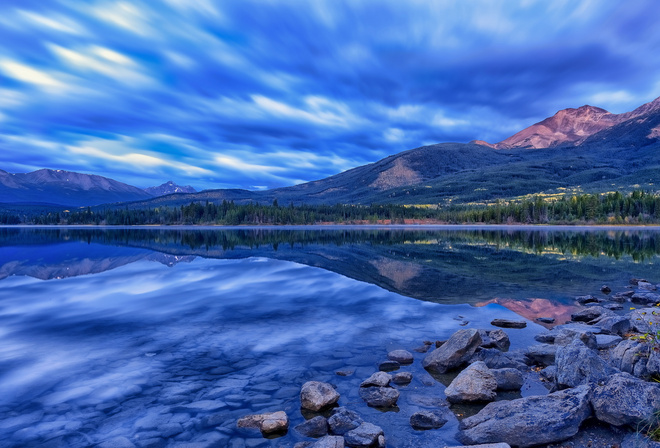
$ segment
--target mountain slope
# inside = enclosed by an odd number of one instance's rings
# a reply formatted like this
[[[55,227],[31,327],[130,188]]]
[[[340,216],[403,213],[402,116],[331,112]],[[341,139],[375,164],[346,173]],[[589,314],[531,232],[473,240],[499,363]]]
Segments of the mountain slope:
[[[104,203],[130,201],[151,198],[150,194],[140,189],[105,177],[71,172],[67,171],[43,169],[29,173],[20,173],[12,174],[0,170],[0,202],[6,203],[33,202],[59,204],[69,206],[86,206]]]
[[[195,193],[196,189],[190,186],[180,186],[172,181],[169,181],[159,186],[149,187],[144,189],[144,191],[153,196],[160,196],[177,193]]]

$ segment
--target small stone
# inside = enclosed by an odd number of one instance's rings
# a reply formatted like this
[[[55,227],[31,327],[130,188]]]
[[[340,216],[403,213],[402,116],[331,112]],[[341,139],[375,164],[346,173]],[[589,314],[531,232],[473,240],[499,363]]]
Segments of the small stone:
[[[551,324],[555,322],[555,318],[549,317],[540,317],[536,318],[537,321],[543,323]]]
[[[316,381],[310,381],[305,383],[302,387],[300,396],[302,408],[313,411],[318,411],[333,406],[338,402],[340,395],[330,384]]]
[[[601,301],[592,295],[585,295],[583,296],[579,296],[575,297],[575,300],[579,303],[583,305],[589,303],[596,303]]]
[[[310,445],[310,448],[344,448],[345,446],[344,438],[340,436],[325,436],[314,443]]]
[[[345,377],[350,376],[354,374],[354,370],[339,370],[341,371],[336,371],[337,376],[341,376]]]
[[[288,429],[289,423],[287,414],[283,411],[276,412],[260,414],[248,415],[239,419],[236,425],[240,428],[250,428],[259,429],[264,435],[268,435],[277,433],[284,432]]]
[[[366,380],[361,383],[359,387],[385,387],[389,385],[390,381],[392,381],[392,376],[384,372],[380,371],[373,374]]]
[[[412,381],[413,375],[411,372],[400,372],[396,374],[395,374],[392,379],[392,383],[399,385],[404,385],[408,384]]]
[[[518,328],[516,329],[525,328],[528,324],[524,321],[505,319],[494,319],[491,323],[491,325],[504,328]]]
[[[600,289],[602,293],[606,294],[606,295],[611,293],[611,288],[606,285],[603,285]]]
[[[415,429],[419,430],[436,429],[442,427],[448,421],[444,414],[438,411],[421,411],[413,414],[410,418],[410,425]]]
[[[406,350],[396,350],[389,352],[387,356],[389,360],[395,361],[403,365],[406,364],[410,364],[413,362],[414,358],[412,354]]]
[[[379,370],[384,372],[388,372],[392,371],[397,370],[400,368],[400,363],[396,361],[388,360],[387,361],[381,362],[378,367]]]

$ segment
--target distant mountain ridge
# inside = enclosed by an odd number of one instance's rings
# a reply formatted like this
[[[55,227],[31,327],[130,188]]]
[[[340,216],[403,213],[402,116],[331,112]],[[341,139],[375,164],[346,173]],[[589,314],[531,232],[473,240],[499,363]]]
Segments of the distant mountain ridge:
[[[195,193],[198,191],[191,186],[179,186],[171,180],[159,186],[149,187],[143,190],[153,196],[160,196],[177,193]]]

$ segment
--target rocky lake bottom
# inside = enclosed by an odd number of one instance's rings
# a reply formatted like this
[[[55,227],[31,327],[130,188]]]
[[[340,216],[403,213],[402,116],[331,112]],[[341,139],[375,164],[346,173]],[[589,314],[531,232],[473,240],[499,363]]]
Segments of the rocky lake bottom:
[[[0,248],[3,261],[0,284],[0,447],[46,446],[57,447],[299,447],[322,442],[296,427],[315,417],[330,418],[333,409],[314,411],[301,408],[301,390],[307,382],[328,383],[339,395],[337,405],[358,414],[363,421],[382,429],[385,447],[440,447],[461,445],[458,435],[460,422],[477,414],[486,403],[448,403],[446,389],[463,369],[441,372],[423,367],[427,356],[458,332],[476,329],[505,332],[511,343],[505,352],[523,364],[521,390],[494,392],[497,402],[550,394],[558,378],[546,376],[561,343],[539,347],[549,329],[570,319],[571,314],[591,309],[620,316],[651,304],[630,303],[632,275],[650,277],[655,257],[630,262],[613,275],[615,260],[603,256],[587,266],[587,272],[569,281],[556,274],[522,287],[509,281],[483,283],[491,274],[476,268],[469,275],[460,270],[444,277],[446,295],[466,297],[446,303],[409,297],[405,291],[421,282],[434,282],[428,271],[417,266],[430,260],[414,253],[408,265],[395,254],[411,248],[394,246],[374,255],[369,263],[379,268],[380,281],[370,281],[313,263],[276,259],[267,252],[247,248],[234,259],[205,258],[171,249],[158,253],[137,244],[113,245],[59,235],[54,243],[36,247],[6,244]],[[584,421],[582,432],[562,443],[547,442],[539,446],[620,446],[633,432],[629,423],[622,430],[593,418]],[[395,406],[368,407],[363,383],[381,368],[393,376],[406,371],[412,374],[411,382],[385,385],[399,392]],[[237,422],[246,416],[285,411],[289,430],[266,434]],[[440,428],[424,430],[410,426],[412,415],[438,411],[446,421]],[[413,361],[396,366],[381,366],[395,349],[410,352]],[[315,249],[306,251],[327,260],[346,263],[342,253]],[[502,328],[491,324],[496,319],[526,323],[524,328]],[[562,272],[572,270],[577,261],[561,257]],[[580,304],[575,298],[591,294],[595,300]],[[606,357],[614,349],[589,348]],[[503,266],[500,277],[511,276],[511,266]],[[620,292],[627,294],[622,302],[609,300]],[[599,291],[603,284],[611,285],[611,295]],[[536,320],[546,315],[556,320],[552,323]],[[348,250],[357,254],[364,247],[352,245]],[[483,254],[470,254],[478,265]],[[496,349],[476,349],[476,356]],[[492,249],[501,257],[506,248]]]

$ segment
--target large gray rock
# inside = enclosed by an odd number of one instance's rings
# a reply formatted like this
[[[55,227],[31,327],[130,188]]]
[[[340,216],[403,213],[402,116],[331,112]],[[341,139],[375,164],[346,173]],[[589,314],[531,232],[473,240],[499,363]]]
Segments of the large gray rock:
[[[339,435],[343,435],[349,431],[358,427],[365,421],[355,412],[343,407],[337,407],[334,411],[332,416],[328,418],[329,434]]]
[[[442,427],[448,421],[446,417],[443,412],[437,411],[420,411],[413,414],[410,418],[410,424],[414,429],[423,430],[432,429],[436,429]]]
[[[379,427],[371,423],[365,422],[358,427],[348,432],[344,435],[345,443],[349,446],[359,448],[365,447],[366,448],[370,447],[378,443],[378,438],[383,435],[383,430]]]
[[[459,442],[469,445],[503,442],[522,448],[561,441],[575,435],[583,421],[591,415],[591,408],[589,402],[590,386],[580,386],[573,389],[557,392],[544,396],[534,396],[508,401],[491,402],[477,414],[461,421],[458,436]]]
[[[464,329],[458,331],[452,335],[450,339],[441,346],[426,356],[423,361],[423,367],[428,370],[439,373],[443,373],[456,368],[462,365],[471,357],[482,342],[478,330],[472,329]]]
[[[611,352],[610,357],[610,363],[616,368],[623,372],[629,373],[639,377],[644,377],[648,375],[647,366],[648,358],[650,351],[648,344],[635,340],[629,339],[625,339],[618,344]]]
[[[605,315],[609,315],[614,314],[609,310],[600,306],[593,306],[581,310],[571,315],[571,320],[579,322],[590,322],[595,320]]]
[[[484,362],[478,361],[469,366],[458,375],[445,390],[445,394],[449,402],[454,403],[489,401],[495,400],[496,396],[497,382],[493,374]]]
[[[547,344],[539,344],[528,347],[527,351],[525,355],[527,359],[528,364],[533,365],[547,366],[554,364],[557,348],[556,346]]]
[[[660,325],[660,309],[656,308],[643,308],[634,310],[626,315],[631,324],[631,328],[637,332],[641,333],[645,333],[650,331],[654,331],[654,327]]]
[[[522,320],[499,319],[494,319],[491,323],[491,325],[504,328],[517,328],[515,329],[525,328],[527,325],[526,321]]]
[[[625,373],[619,373],[611,377],[604,386],[598,386],[594,387],[591,398],[591,402],[597,419],[616,426],[629,425],[636,425],[648,421],[660,407],[660,384],[644,381]]]
[[[264,435],[268,435],[287,431],[289,423],[287,414],[283,411],[276,412],[260,414],[248,415],[239,419],[236,424],[240,428],[250,428],[259,429]]]
[[[340,395],[330,384],[322,382],[312,381],[308,381],[302,387],[300,397],[302,408],[313,411],[318,411],[333,406],[338,402]]]
[[[595,334],[590,331],[586,331],[582,329],[577,329],[565,328],[558,331],[555,337],[554,344],[558,346],[565,346],[571,344],[574,340],[578,340],[588,347],[593,349],[597,349],[597,342]]]
[[[596,335],[597,347],[599,350],[617,346],[622,340],[621,336],[613,335],[600,335]]]
[[[507,351],[510,346],[510,340],[506,332],[500,329],[495,330],[478,330],[482,339],[481,347],[486,348],[496,348],[503,351]]]
[[[494,376],[497,383],[497,390],[520,390],[524,383],[524,378],[522,374],[518,369],[512,368],[504,368],[502,369],[491,369],[491,372]]]
[[[649,292],[637,292],[631,296],[631,302],[646,305],[654,305],[660,303],[660,294],[653,293]]]
[[[295,430],[302,435],[308,437],[312,437],[316,438],[324,436],[328,434],[328,424],[326,418],[322,416],[316,416],[311,419],[304,422],[294,427]]]
[[[360,388],[359,393],[360,397],[371,407],[382,408],[387,408],[395,406],[400,394],[398,390],[390,387],[369,387],[367,388]]]
[[[582,342],[576,340],[567,346],[558,348],[556,358],[557,374],[556,381],[559,388],[569,388],[591,383],[598,383],[606,381],[610,376],[618,372],[618,371],[608,364],[593,350],[585,346]]]
[[[623,335],[631,330],[632,326],[630,321],[627,317],[618,315],[606,315],[596,320],[594,323],[600,327],[604,333]]]
[[[505,353],[497,349],[482,349],[471,357],[470,362],[483,361],[490,369],[511,368],[515,368],[521,370],[525,370],[527,367],[525,354],[521,351],[518,350]]]

